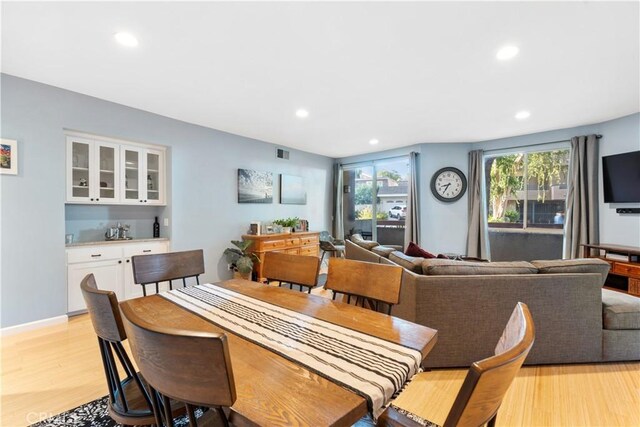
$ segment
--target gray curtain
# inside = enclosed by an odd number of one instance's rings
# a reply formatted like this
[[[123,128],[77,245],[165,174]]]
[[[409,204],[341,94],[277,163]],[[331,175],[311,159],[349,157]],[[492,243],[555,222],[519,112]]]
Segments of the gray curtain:
[[[488,232],[488,227],[482,192],[483,172],[483,150],[476,150],[469,153],[468,188],[468,227],[467,250],[467,256],[486,259],[490,259],[490,252]]]
[[[343,166],[337,163],[334,167],[334,201],[333,224],[333,237],[337,239],[344,239],[343,206]]]
[[[571,158],[569,172],[564,234],[563,258],[568,259],[582,256],[580,244],[594,244],[599,243],[598,202],[598,140],[596,135],[572,137],[571,141]]]
[[[407,205],[404,240],[405,246],[409,245],[409,242],[413,242],[419,245],[420,227],[419,214],[418,212],[419,208],[418,197],[419,193],[418,188],[418,169],[417,165],[418,153],[412,151],[409,156],[409,168],[410,180],[408,184]]]

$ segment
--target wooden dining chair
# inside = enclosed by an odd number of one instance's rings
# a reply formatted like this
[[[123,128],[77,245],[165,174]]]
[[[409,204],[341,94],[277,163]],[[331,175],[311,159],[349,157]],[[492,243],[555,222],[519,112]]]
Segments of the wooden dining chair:
[[[377,311],[382,311],[385,305],[387,314],[391,313],[392,306],[399,302],[403,270],[402,267],[337,258],[330,258],[325,289],[333,291],[333,300],[338,293],[347,295],[347,303],[351,303],[351,298],[355,296],[355,304]]]
[[[157,254],[143,255],[138,255],[131,258],[133,270],[134,282],[143,286],[143,295],[146,296],[146,285],[155,284],[156,293],[159,293],[159,283],[168,281],[170,290],[172,287],[172,281],[181,279],[184,287],[186,287],[186,278],[195,277],[196,282],[199,286],[199,275],[204,273],[204,264],[203,251],[201,249],[187,251]]]
[[[173,399],[185,403],[190,426],[205,425],[215,425],[228,426],[228,419],[223,409],[232,406],[236,399],[236,391],[226,335],[214,333],[161,328],[142,318],[127,305],[122,305],[125,331],[128,335],[133,356],[142,374],[153,391],[152,397],[158,426],[174,427],[173,418],[166,410],[169,400]],[[212,408],[196,421],[195,407]]]
[[[99,290],[93,274],[89,274],[82,280],[80,285],[98,341],[109,392],[109,414],[113,420],[120,424],[127,425],[148,425],[156,423],[153,410],[152,399],[142,379],[133,366],[122,344],[127,337],[124,328],[115,292]],[[114,353],[122,366],[127,376],[121,380],[114,357]]]
[[[531,349],[535,338],[535,326],[530,312],[526,304],[519,302],[516,306],[495,349],[494,356],[473,363],[469,370],[460,390],[443,425],[445,427],[476,427],[486,425],[494,427],[498,410],[506,393]],[[379,418],[376,425],[388,427],[428,425],[437,426],[422,417],[397,407],[392,403]],[[400,397],[413,391],[411,382],[406,390],[401,393]],[[428,376],[428,373],[422,373],[421,376]],[[430,403],[424,402],[425,406]]]
[[[309,293],[317,284],[320,265],[320,259],[316,256],[295,255],[276,252],[266,252],[263,259],[262,275],[269,281],[278,281],[280,286],[288,283],[291,289],[295,285],[299,285],[301,292],[305,287]]]

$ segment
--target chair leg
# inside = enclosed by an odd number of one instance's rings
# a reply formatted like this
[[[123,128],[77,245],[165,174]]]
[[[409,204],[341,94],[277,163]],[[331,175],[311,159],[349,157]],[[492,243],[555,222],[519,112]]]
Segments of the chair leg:
[[[146,284],[141,284],[141,285],[143,289],[143,296],[147,296],[146,291]]]
[[[155,284],[156,292],[157,295],[159,292],[159,284],[157,281]],[[170,283],[170,289],[171,287],[171,281]]]

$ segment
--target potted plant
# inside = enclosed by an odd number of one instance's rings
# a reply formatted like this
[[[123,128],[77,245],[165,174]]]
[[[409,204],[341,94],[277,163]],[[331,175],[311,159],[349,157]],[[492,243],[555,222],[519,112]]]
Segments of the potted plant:
[[[225,249],[224,254],[232,269],[243,279],[250,280],[254,262],[259,262],[259,259],[255,253],[250,252],[248,248],[252,245],[253,241],[251,240],[244,240],[238,241],[232,240],[231,243],[236,247]]]
[[[299,218],[297,217],[289,217],[291,218],[280,219],[274,220],[273,223],[279,225],[283,228],[283,232],[286,233],[291,233],[292,229],[293,228],[297,226],[299,222]]]

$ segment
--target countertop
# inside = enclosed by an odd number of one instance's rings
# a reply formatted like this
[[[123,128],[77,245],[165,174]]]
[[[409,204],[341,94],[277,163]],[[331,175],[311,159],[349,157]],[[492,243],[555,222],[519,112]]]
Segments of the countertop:
[[[82,247],[89,246],[107,245],[122,244],[136,243],[153,242],[169,241],[169,239],[160,237],[161,238],[147,238],[124,240],[113,240],[109,241],[103,240],[104,241],[82,242],[76,242],[69,244],[65,244],[66,248]]]

